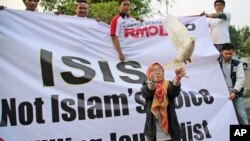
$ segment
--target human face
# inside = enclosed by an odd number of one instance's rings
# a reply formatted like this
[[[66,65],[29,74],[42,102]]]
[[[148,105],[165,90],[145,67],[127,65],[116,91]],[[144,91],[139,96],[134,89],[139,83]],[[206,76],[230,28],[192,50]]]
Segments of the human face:
[[[24,3],[26,7],[26,10],[31,11],[36,11],[39,1],[40,0],[25,0]]]
[[[120,13],[128,14],[128,13],[130,9],[130,1],[129,0],[125,0],[121,2],[123,3],[120,4]]]
[[[88,5],[85,3],[79,3],[78,5],[77,3],[76,10],[76,15],[79,17],[86,17],[87,15]]]
[[[153,77],[154,81],[159,82],[163,80],[164,76],[164,71],[162,67],[158,64],[154,64],[151,69],[151,75],[153,75]]]
[[[221,54],[225,62],[229,62],[232,58],[233,54],[233,49],[230,49],[226,50],[222,50]]]
[[[223,12],[223,11],[225,7],[223,3],[219,3],[217,2],[214,6],[214,7],[216,11],[216,13],[218,13]]]

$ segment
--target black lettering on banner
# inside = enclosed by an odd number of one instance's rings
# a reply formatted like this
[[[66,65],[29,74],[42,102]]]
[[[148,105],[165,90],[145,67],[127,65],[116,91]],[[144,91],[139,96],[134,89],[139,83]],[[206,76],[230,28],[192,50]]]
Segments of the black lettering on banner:
[[[132,74],[138,76],[139,79],[135,80],[130,78],[131,77],[125,76],[120,76],[121,79],[126,82],[130,83],[139,84],[143,83],[146,79],[146,75],[143,73],[139,71],[131,69],[126,68],[127,65],[132,67],[135,68],[141,68],[140,64],[137,62],[133,61],[130,61],[126,62],[121,62],[118,64],[117,65],[118,70],[120,70],[120,71],[128,74]]]
[[[230,141],[244,141],[249,140],[250,136],[250,125],[230,125]]]
[[[28,125],[32,123],[33,119],[33,107],[31,103],[27,102],[22,102],[18,107],[19,117],[20,123],[23,125]]]
[[[51,102],[52,116],[52,121],[55,122],[59,122],[59,108],[58,95],[52,95],[51,98]]]
[[[86,100],[86,104],[84,101],[85,101],[84,93],[78,93],[77,96],[77,106],[74,99],[59,99],[59,95],[52,95],[51,98],[52,118],[52,122],[60,122],[61,118],[64,121],[71,121],[75,120],[77,115],[79,120],[83,120],[86,119],[86,114],[89,119],[94,119],[103,118],[105,114],[106,117],[120,116],[124,116],[129,115],[128,100],[127,96],[125,94],[121,94],[105,95],[103,98],[103,102],[100,97],[94,96],[90,97]],[[72,107],[78,106],[76,110]],[[60,113],[60,111],[64,111],[64,113]]]
[[[42,98],[36,98],[34,103],[36,110],[36,119],[37,123],[45,123],[45,119],[43,117],[43,109],[42,105],[44,104],[44,100],[43,102]]]
[[[36,141],[73,141],[72,138],[68,138],[70,137],[66,138],[65,139],[63,138],[53,139],[49,139],[35,140]]]
[[[108,62],[104,61],[99,61],[99,65],[101,69],[103,76],[104,81],[109,82],[115,82],[110,68],[108,64]]]
[[[117,134],[115,133],[110,133],[110,141],[145,141],[145,137],[144,133],[135,134],[129,135],[125,135],[117,136]]]
[[[200,106],[202,103],[202,98],[200,97],[196,98],[195,94],[196,96],[197,94],[197,93],[193,91],[189,91],[190,97],[191,95],[192,102],[194,105],[195,106]]]
[[[62,119],[65,121],[72,121],[76,119],[76,110],[75,112],[74,108],[70,107],[70,105],[75,105],[75,101],[72,99],[64,99],[61,101],[61,105],[62,109],[67,113],[63,113],[62,115]]]
[[[85,106],[81,106],[82,105],[85,105],[84,94],[82,93],[78,93],[80,94],[77,94],[78,101],[78,105],[81,105],[80,106],[78,106],[78,112],[79,118],[78,116],[79,120],[83,120],[86,119],[86,115],[85,112],[82,111],[85,111]]]
[[[184,102],[185,100],[186,107],[191,107],[191,103],[190,98],[188,93],[184,91],[181,91],[184,97]]]
[[[104,96],[105,109],[106,117],[111,117],[112,115],[112,106],[113,106],[114,110],[114,116],[120,116],[121,114],[121,109],[122,111],[122,115],[129,115],[128,100],[126,95],[125,94],[121,94],[118,96],[119,95]],[[111,105],[111,100],[113,104],[113,105]],[[122,108],[119,107],[122,106]],[[121,100],[121,104],[120,102]]]
[[[11,98],[10,101],[10,106],[8,103],[7,99],[3,99],[1,100],[2,102],[2,113],[0,127],[3,127],[8,125],[8,118],[11,126],[16,126],[17,124],[16,106],[16,102],[15,98]]]
[[[190,121],[184,123],[180,123],[181,128],[182,132],[182,141],[190,141],[199,140],[208,139],[212,138],[212,137],[208,128],[208,124],[206,120],[203,120],[202,123],[198,123],[194,124]]]
[[[78,69],[83,71],[83,76],[78,77],[74,76],[72,72],[70,71],[61,72],[61,76],[64,81],[70,84],[76,85],[83,84],[90,82],[94,78],[96,74],[95,70],[90,67],[86,66],[91,64],[89,61],[85,59],[72,56],[62,56],[62,61],[65,65],[70,67],[73,68]],[[40,54],[41,72],[43,84],[45,86],[55,86],[54,77],[54,75],[52,63],[53,56],[52,52],[42,49],[41,48]],[[146,79],[146,75],[142,72],[134,69],[135,68],[141,68],[141,65],[137,62],[133,61],[130,61],[126,62],[121,62],[116,65],[117,69],[122,72],[136,76],[139,78],[134,78],[127,76],[120,76],[120,78],[124,81],[128,83],[139,84],[143,83]],[[103,76],[103,80],[106,82],[115,82],[112,72],[107,61],[98,61],[101,72]],[[126,67],[128,67],[128,66],[132,67],[131,69]]]
[[[89,108],[88,109],[88,116],[90,119],[103,118],[103,114],[102,101],[100,97],[94,96],[92,97],[90,97],[87,102],[87,105],[93,105]]]
[[[187,92],[183,90],[181,90],[180,94],[175,100],[175,108],[178,109],[182,108],[183,106],[187,107],[196,106],[201,106],[203,104],[211,104],[215,101],[214,100],[213,96],[209,94],[209,91],[205,89],[202,89],[197,92],[191,91],[189,91]]]
[[[214,101],[214,99],[212,95],[210,95],[208,90],[206,89],[201,89],[200,91],[199,89],[199,93],[204,97],[204,102],[207,104],[212,104]]]
[[[92,139],[89,141],[102,141],[102,139]]]
[[[66,72],[62,72],[61,75],[65,82],[69,83],[70,84],[83,84],[87,83],[92,80],[95,76],[95,71],[91,68],[84,65],[83,64],[91,64],[90,62],[84,59],[76,57],[67,56],[63,56],[62,59],[63,63],[70,67],[79,69],[85,72],[83,76],[81,77],[75,77],[70,71]],[[82,64],[76,62],[73,60],[77,60],[81,62]]]
[[[41,71],[42,75],[43,85],[46,86],[54,86],[53,72],[52,65],[52,52],[45,50],[41,49],[40,54]]]
[[[9,104],[8,101],[6,99],[2,99],[2,114],[1,118],[0,127],[3,127],[8,125],[8,119],[10,122],[10,126],[16,126],[17,124],[17,116],[21,125],[29,125],[33,122],[34,118],[34,111],[36,114],[36,122],[39,123],[45,123],[42,112],[43,112],[42,106],[44,103],[42,100],[42,98],[36,98],[34,102],[34,106],[32,103],[25,101],[17,105],[16,103],[16,99],[15,98],[11,98]]]
[[[146,102],[144,98],[143,97],[141,92],[137,92],[134,97],[135,97],[135,102],[141,105],[142,106],[136,106],[136,110],[137,112],[142,114],[146,112],[146,107],[145,106]]]

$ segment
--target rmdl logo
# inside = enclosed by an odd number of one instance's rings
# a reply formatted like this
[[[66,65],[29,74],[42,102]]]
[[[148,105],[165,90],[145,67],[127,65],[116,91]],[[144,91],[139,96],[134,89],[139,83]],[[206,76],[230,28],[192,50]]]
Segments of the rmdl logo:
[[[127,38],[130,36],[130,37],[135,38],[148,37],[157,35],[162,36],[168,36],[168,34],[164,29],[163,25],[149,25],[151,26],[142,27],[132,28],[128,28],[124,29],[124,37]]]

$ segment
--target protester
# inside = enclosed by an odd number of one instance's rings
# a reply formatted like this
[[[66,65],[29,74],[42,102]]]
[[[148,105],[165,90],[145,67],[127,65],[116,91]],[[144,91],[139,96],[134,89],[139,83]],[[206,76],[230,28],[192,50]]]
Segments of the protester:
[[[208,18],[208,22],[209,24],[211,37],[214,45],[220,53],[222,47],[224,43],[230,43],[229,27],[230,25],[231,18],[231,14],[228,12],[224,12],[225,5],[225,1],[223,0],[215,0],[214,2],[214,6],[216,13],[212,13],[208,14],[204,13],[200,14],[203,15],[205,14]]]
[[[119,0],[119,14],[115,15],[112,20],[110,26],[110,35],[112,39],[113,44],[115,48],[118,53],[120,61],[124,61],[125,60],[125,56],[122,51],[120,44],[120,42],[118,38],[123,35],[122,25],[126,23],[136,21],[129,15],[130,5],[130,0]]]
[[[77,17],[87,18],[88,5],[86,0],[76,0],[75,8],[75,12]]]
[[[152,63],[148,68],[146,72],[147,77],[148,81],[144,83],[141,89],[142,94],[146,101],[146,106],[145,104],[146,112],[146,118],[144,130],[144,133],[148,141],[166,141],[170,140],[175,141],[180,141],[182,136],[175,109],[174,99],[179,95],[181,89],[181,85],[180,81],[186,74],[185,69],[175,69],[175,78],[173,81],[165,80],[164,77],[164,70],[162,66],[158,63]]]
[[[220,63],[225,80],[228,88],[229,94],[229,99],[233,101],[233,103],[238,121],[240,125],[248,125],[248,119],[247,115],[246,110],[243,99],[244,85],[245,77],[243,66],[241,62],[237,60],[232,59],[233,54],[234,52],[233,48],[234,48],[232,44],[228,43],[227,43],[223,45],[221,53],[222,57]]]
[[[23,0],[24,5],[25,4],[27,12],[28,11],[37,11],[37,8],[40,0]]]

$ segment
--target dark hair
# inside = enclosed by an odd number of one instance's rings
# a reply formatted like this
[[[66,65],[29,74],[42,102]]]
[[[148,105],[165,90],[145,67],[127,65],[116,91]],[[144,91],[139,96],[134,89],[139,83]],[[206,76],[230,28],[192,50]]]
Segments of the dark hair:
[[[79,6],[78,5],[78,4],[83,3],[88,4],[86,0],[76,0],[75,3],[75,7]]]
[[[126,0],[119,0],[118,4],[121,5],[122,2]],[[131,1],[129,0],[128,0],[129,2]]]
[[[86,3],[87,5],[87,1],[85,0],[76,0],[76,3]]]
[[[26,0],[23,0],[23,2],[24,4]],[[41,0],[39,0],[39,1],[40,1]]]
[[[225,7],[225,1],[223,0],[216,0],[214,1],[214,5],[215,7],[216,3],[222,3]]]
[[[223,43],[222,50],[222,51],[225,50],[229,50],[233,49],[234,51],[234,46],[230,43],[225,43],[224,45]]]

